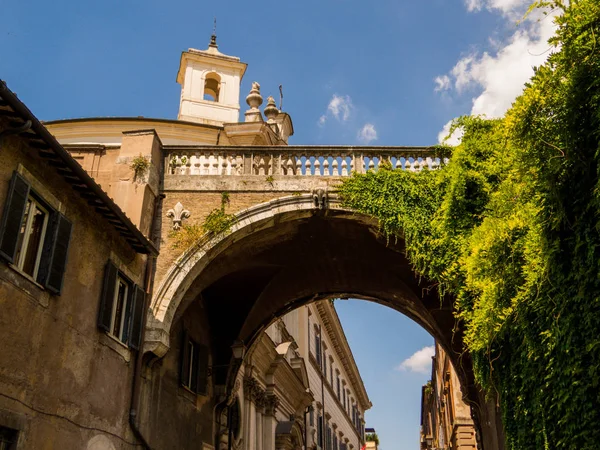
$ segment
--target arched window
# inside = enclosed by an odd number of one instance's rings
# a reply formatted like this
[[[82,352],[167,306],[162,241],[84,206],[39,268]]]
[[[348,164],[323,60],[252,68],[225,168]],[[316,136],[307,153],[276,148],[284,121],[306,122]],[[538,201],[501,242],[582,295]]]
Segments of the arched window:
[[[221,77],[216,73],[208,73],[205,77],[204,91],[203,98],[205,100],[217,102],[219,101],[219,97],[221,84]]]

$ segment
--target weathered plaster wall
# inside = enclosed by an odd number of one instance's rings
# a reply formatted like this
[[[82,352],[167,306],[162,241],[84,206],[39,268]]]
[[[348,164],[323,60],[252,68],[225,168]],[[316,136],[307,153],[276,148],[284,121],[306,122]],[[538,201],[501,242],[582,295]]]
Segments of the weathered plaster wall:
[[[154,449],[200,449],[202,442],[212,445],[215,431],[213,422],[214,396],[212,377],[209,377],[208,388],[208,395],[196,395],[180,385],[179,374],[183,329],[187,330],[191,338],[200,344],[211,346],[210,335],[210,327],[200,302],[194,302],[187,310],[185,315],[174,325],[171,340],[171,348],[165,357],[152,364],[144,370],[140,412],[143,433],[147,436]],[[210,357],[208,363],[213,364]]]
[[[95,436],[102,435],[117,449],[129,448],[134,441],[127,420],[131,390],[133,356],[128,349],[97,329],[96,324],[105,264],[111,257],[134,282],[143,285],[144,258],[138,255],[57,174],[37,158],[34,150],[24,145],[23,140],[14,137],[4,140],[0,170],[0,212],[4,206],[12,173],[20,163],[39,184],[33,186],[44,198],[54,197],[73,226],[63,290],[60,296],[52,295],[4,262],[0,262],[0,316],[0,417],[7,417],[6,426],[11,426],[10,420],[20,421],[22,428],[20,449],[84,449]]]

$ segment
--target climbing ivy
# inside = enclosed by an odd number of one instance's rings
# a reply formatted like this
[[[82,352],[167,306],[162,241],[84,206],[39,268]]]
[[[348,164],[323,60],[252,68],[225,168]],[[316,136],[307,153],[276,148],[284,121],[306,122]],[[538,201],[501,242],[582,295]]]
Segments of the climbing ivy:
[[[169,235],[172,239],[172,247],[175,249],[187,249],[192,246],[198,244],[202,245],[209,239],[214,236],[229,231],[236,221],[235,215],[226,212],[226,208],[230,202],[230,197],[228,192],[222,192],[220,206],[211,210],[201,224],[184,225],[179,231],[174,231]]]
[[[424,171],[417,174],[388,169],[350,177],[339,189],[346,206],[377,217],[389,238],[403,237],[414,270],[438,285],[441,294],[451,292],[456,299],[456,315],[464,325],[466,349],[472,354],[476,379],[491,397],[500,401],[508,449],[598,449],[600,440],[600,236],[600,4],[593,0],[538,2],[533,6],[558,9],[556,36],[550,41],[553,53],[537,71],[520,96],[502,119],[492,120],[464,116],[454,122],[465,131],[461,145],[451,149],[449,163],[437,171]]]

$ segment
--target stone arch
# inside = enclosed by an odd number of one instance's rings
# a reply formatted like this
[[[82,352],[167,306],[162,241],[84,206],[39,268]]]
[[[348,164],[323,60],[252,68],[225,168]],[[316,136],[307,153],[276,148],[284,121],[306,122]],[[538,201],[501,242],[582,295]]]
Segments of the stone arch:
[[[226,234],[217,236],[202,244],[196,244],[184,252],[171,267],[156,290],[151,306],[151,313],[146,336],[145,349],[163,357],[169,347],[169,333],[174,320],[200,293],[219,278],[215,275],[200,286],[192,286],[208,266],[234,245],[251,236],[260,233],[267,233],[283,225],[308,220],[316,216],[341,222],[348,222],[361,227],[383,248],[391,249],[392,253],[401,254],[403,250],[402,241],[391,243],[379,235],[377,222],[371,217],[344,209],[336,196],[329,196],[326,200],[318,201],[317,194],[283,197],[251,207],[236,214],[236,222]],[[310,283],[301,282],[299,287],[294,273],[281,273],[259,294],[238,337],[249,343],[275,318],[309,301],[340,297],[370,300],[389,306],[408,316],[422,326],[448,349],[453,326],[452,305],[441,302],[436,292],[430,292],[431,286],[422,283],[414,275],[409,263],[402,255],[403,277],[385,277],[390,274],[372,270],[370,262],[365,262],[361,267],[345,266],[343,261],[339,261],[339,271],[347,271],[345,278],[364,279],[359,289],[342,289],[338,287],[327,287],[335,284],[331,278],[321,278],[317,276],[318,267],[309,268],[302,277],[311,279]],[[288,300],[283,306],[274,299],[284,295]],[[419,288],[428,295],[419,297],[415,288]],[[443,316],[447,323],[441,324],[436,316]],[[425,296],[429,303],[422,308]],[[370,274],[366,280],[363,272]],[[386,286],[385,292],[380,286]]]
[[[197,244],[187,249],[176,261],[167,272],[154,292],[148,324],[144,351],[151,351],[161,358],[169,348],[169,332],[177,311],[185,295],[193,282],[212,260],[216,257],[230,245],[257,231],[275,226],[278,222],[303,219],[312,216],[317,208],[313,195],[301,195],[284,197],[250,207],[236,214],[236,221],[229,231],[223,235],[216,236],[201,245]],[[370,218],[355,214],[351,211],[343,209],[336,198],[332,198],[329,202],[332,209],[348,216],[358,217],[374,226],[375,222]]]
[[[219,102],[220,98],[221,82],[221,77],[218,73],[214,72],[207,72],[204,78],[204,82],[203,99],[216,102]]]
[[[453,315],[453,299],[448,296],[441,298],[433,285],[415,275],[404,253],[404,243],[402,239],[388,241],[379,231],[378,225],[373,218],[344,209],[337,198],[323,193],[284,197],[254,206],[237,214],[237,220],[227,234],[214,237],[202,245],[197,244],[184,252],[160,282],[155,292],[146,334],[145,350],[162,357],[168,350],[171,326],[194,301],[201,301],[211,324],[213,341],[217,343],[213,360],[218,366],[231,362],[231,344],[239,339],[250,345],[272,320],[297,307],[312,301],[337,297],[371,300],[390,307],[408,316],[430,333],[447,352],[458,374],[465,399],[477,408],[485,409],[485,400],[474,384],[470,357],[463,350],[461,329]],[[229,385],[236,373],[230,372],[226,381],[222,379],[216,384]]]

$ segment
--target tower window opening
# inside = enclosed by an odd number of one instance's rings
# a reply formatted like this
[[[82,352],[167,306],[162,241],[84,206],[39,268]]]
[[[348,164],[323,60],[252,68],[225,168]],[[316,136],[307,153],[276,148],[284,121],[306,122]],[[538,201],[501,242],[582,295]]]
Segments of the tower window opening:
[[[203,99],[209,101],[219,102],[219,98],[221,83],[221,78],[218,74],[214,73],[208,73],[205,78]]]

